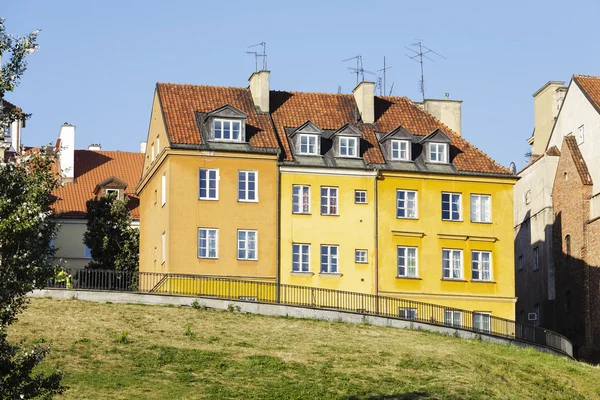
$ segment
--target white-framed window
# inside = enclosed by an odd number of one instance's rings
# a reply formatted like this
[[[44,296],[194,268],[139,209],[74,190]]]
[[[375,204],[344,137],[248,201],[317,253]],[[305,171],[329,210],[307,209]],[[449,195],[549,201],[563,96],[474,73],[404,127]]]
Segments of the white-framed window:
[[[258,202],[258,171],[238,171],[238,201],[243,202]]]
[[[442,249],[442,267],[443,273],[442,275],[443,279],[463,279],[463,254],[462,250],[450,249]]]
[[[483,312],[473,312],[473,329],[477,331],[487,332],[491,332],[491,313]]]
[[[462,327],[462,313],[463,312],[454,310],[448,309],[450,310],[444,310],[444,324],[448,326],[455,327]]]
[[[397,202],[397,218],[406,218],[417,219],[417,192],[409,190],[397,190],[397,194],[396,198]]]
[[[418,277],[418,252],[416,247],[397,246],[397,277]]]
[[[448,163],[448,145],[445,143],[429,143],[429,154],[428,161],[435,163]]]
[[[321,245],[321,266],[320,273],[338,273],[338,254],[339,246],[335,245]]]
[[[358,152],[357,149],[357,137],[339,137],[339,155],[343,157],[357,157]]]
[[[491,196],[489,195],[471,194],[471,222],[491,222]]]
[[[160,154],[160,139],[157,135],[156,141],[157,145],[157,154]]]
[[[166,186],[167,180],[166,173],[164,173],[161,178],[161,206],[164,206],[166,203]]]
[[[292,212],[298,214],[310,214],[310,186],[304,185],[292,185]]]
[[[214,137],[215,140],[230,141],[242,141],[242,125],[241,121],[230,120],[220,119],[213,119]]]
[[[578,129],[577,140],[577,144],[582,144],[584,141],[584,125],[581,125]]]
[[[321,215],[338,215],[338,188],[334,187],[321,187]]]
[[[292,246],[292,272],[310,272],[310,244],[298,244],[294,243]]]
[[[539,247],[536,246],[533,250],[533,271],[535,271],[539,269]]]
[[[166,261],[166,232],[163,232],[161,236],[161,264],[164,264]]]
[[[357,249],[355,251],[355,263],[367,263],[368,261],[368,252],[367,250]]]
[[[472,267],[472,280],[485,281],[492,281],[492,256],[491,252],[485,251],[472,251],[471,255]]]
[[[355,190],[355,203],[358,204],[367,204],[367,191],[363,190]]]
[[[298,154],[311,155],[318,155],[319,150],[318,141],[318,135],[300,134],[298,141],[299,145]]]
[[[461,221],[461,217],[462,211],[461,201],[462,195],[459,193],[442,193],[442,219],[450,221]]]
[[[258,260],[257,250],[258,234],[256,230],[238,230],[237,237],[237,260]]]
[[[113,195],[117,200],[119,197],[119,189],[106,189],[105,192],[106,197]]]
[[[530,203],[531,201],[531,192],[532,191],[528,190],[524,193],[524,202],[526,205]]]
[[[208,169],[201,168],[199,171],[199,200],[218,200],[218,191],[219,173],[219,169]]]
[[[198,258],[211,258],[215,259],[218,258],[218,229],[212,228],[198,228]]]
[[[155,152],[154,143],[152,143],[151,146],[151,161],[153,162],[155,159]]]
[[[417,318],[417,309],[413,308],[398,308],[398,314],[399,318],[412,320],[416,320]]]
[[[406,140],[391,140],[391,160],[399,160],[406,161],[410,160],[410,142]]]
[[[524,268],[524,259],[522,255],[518,257],[518,270],[523,270]]]
[[[84,245],[84,258],[87,259],[91,259],[92,257],[91,250],[88,246]]]

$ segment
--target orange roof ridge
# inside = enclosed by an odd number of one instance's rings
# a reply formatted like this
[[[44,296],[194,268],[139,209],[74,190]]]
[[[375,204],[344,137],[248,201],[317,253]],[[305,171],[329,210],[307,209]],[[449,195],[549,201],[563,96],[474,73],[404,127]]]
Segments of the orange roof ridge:
[[[593,185],[592,180],[586,163],[584,159],[574,136],[566,136],[564,140],[568,147],[572,158],[577,170],[581,180],[584,185]]]
[[[214,85],[192,84],[177,83],[165,82],[157,82],[156,85],[162,85],[191,87],[212,88],[233,89],[249,90],[249,87],[228,86],[220,85]]]

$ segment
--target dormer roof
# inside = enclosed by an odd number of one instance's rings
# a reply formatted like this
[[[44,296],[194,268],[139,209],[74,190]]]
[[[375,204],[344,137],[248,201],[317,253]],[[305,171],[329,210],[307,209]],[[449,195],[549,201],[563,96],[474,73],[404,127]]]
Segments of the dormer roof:
[[[225,118],[246,119],[249,115],[230,104],[227,104],[223,106],[215,109],[207,113],[206,116],[208,118],[212,117],[221,118]]]
[[[393,130],[387,133],[378,133],[379,143],[383,143],[391,139],[407,140],[412,141],[414,140],[414,136],[405,129],[401,125]]]
[[[419,143],[433,142],[440,143],[450,143],[452,142],[451,138],[447,135],[440,129],[438,128],[433,131],[420,140]]]
[[[108,177],[110,178],[105,179],[97,184],[93,192],[95,194],[97,194],[101,189],[106,187],[110,185],[112,189],[113,188],[116,188],[124,190],[128,187],[127,183],[120,179],[114,176]]]
[[[288,130],[288,137],[293,138],[295,135],[300,134],[308,134],[321,135],[323,132],[318,126],[308,119],[307,121],[297,128],[293,130]]]
[[[355,125],[347,123],[348,124],[343,125],[341,128],[334,132],[332,136],[351,136],[358,137],[362,136],[362,133]]]

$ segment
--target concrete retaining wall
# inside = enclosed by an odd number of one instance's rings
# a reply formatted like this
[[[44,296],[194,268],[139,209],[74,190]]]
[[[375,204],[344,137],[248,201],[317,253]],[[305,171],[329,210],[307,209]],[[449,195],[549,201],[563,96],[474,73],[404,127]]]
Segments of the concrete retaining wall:
[[[195,300],[209,308],[225,310],[232,306],[239,307],[239,312],[272,316],[285,316],[290,317],[382,326],[386,326],[405,329],[422,330],[468,339],[475,339],[487,342],[533,348],[539,351],[562,356],[566,356],[548,347],[527,343],[514,339],[505,338],[454,328],[418,322],[332,310],[320,309],[314,309],[302,307],[234,300],[197,297],[133,293],[103,291],[45,289],[36,290],[29,294],[30,297],[82,300],[87,301],[155,305],[169,305],[190,306]]]

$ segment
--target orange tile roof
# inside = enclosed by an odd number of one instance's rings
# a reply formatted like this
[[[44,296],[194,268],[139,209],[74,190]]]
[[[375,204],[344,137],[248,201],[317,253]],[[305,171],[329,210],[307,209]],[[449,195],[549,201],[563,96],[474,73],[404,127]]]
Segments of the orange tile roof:
[[[4,107],[8,108],[9,109],[13,109],[17,111],[18,112],[22,112],[21,108],[18,107],[5,99],[2,99]]]
[[[356,104],[352,94],[335,94],[275,91],[270,91],[270,105],[271,115],[257,113],[249,88],[204,86],[158,83],[157,88],[171,143],[192,144],[201,144],[202,141],[196,118],[196,112],[209,112],[226,104],[230,104],[248,114],[246,124],[257,128],[259,132],[250,138],[250,144],[255,147],[270,148],[281,148],[283,160],[293,160],[285,128],[297,128],[309,119],[323,130],[336,130],[348,123],[357,124]],[[375,123],[371,125],[358,124],[365,138],[371,145],[363,156],[367,164],[381,164],[386,163],[374,132],[387,133],[401,125],[414,136],[425,136],[440,127],[452,140],[452,145],[459,150],[452,162],[459,171],[479,173],[488,173],[512,175],[511,171],[498,164],[434,117],[420,108],[406,97],[375,97]]]
[[[401,125],[410,133],[417,136],[425,136],[438,128],[444,131],[452,140],[451,144],[460,150],[452,162],[459,171],[504,174],[512,175],[511,171],[495,162],[485,154],[431,115],[420,108],[406,97],[387,97],[375,97],[375,123],[371,126],[362,124],[361,129],[366,139],[372,146],[364,155],[365,162],[372,164],[385,163],[384,158],[374,132],[387,133]],[[345,94],[337,94],[282,92],[272,91],[270,96],[272,115],[280,140],[283,146],[285,160],[293,160],[284,127],[292,128],[299,126],[309,119],[322,129],[338,129],[347,123],[356,123],[356,105],[353,95]]]
[[[564,142],[568,148],[582,182],[585,185],[593,185],[592,179],[590,174],[586,163],[581,153],[578,145],[574,136],[571,135],[564,138]],[[563,152],[564,155],[564,149]]]
[[[582,90],[588,99],[600,114],[600,77],[594,76],[578,75],[574,75],[573,78],[578,85]]]
[[[129,208],[134,219],[139,219],[139,199],[135,194],[135,188],[141,177],[144,153],[109,151],[75,150],[74,167],[75,180],[56,190],[53,194],[59,198],[54,207],[56,213],[63,218],[85,218],[86,212],[86,201],[95,197],[94,192],[96,185],[104,180],[113,176],[127,183],[125,193],[129,200]]]
[[[250,137],[249,142],[253,147],[278,149],[277,139],[269,115],[257,113],[250,90],[246,88],[224,87],[158,83],[157,88],[162,107],[170,142],[184,144],[201,144],[202,141],[196,118],[196,112],[209,112],[227,104],[231,105],[247,114],[246,126],[254,127],[258,132]]]

